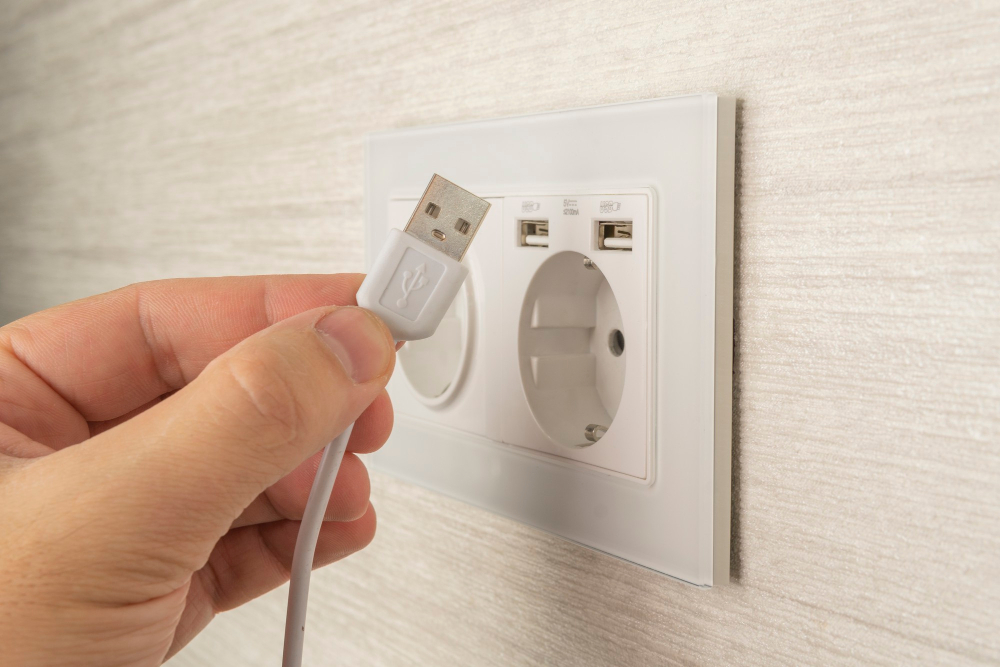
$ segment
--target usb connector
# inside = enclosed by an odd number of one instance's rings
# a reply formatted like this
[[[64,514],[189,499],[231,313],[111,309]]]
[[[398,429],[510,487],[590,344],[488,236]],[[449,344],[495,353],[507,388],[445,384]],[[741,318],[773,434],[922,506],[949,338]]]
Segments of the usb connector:
[[[357,294],[358,305],[371,310],[386,323],[396,341],[425,339],[434,333],[468,275],[468,270],[460,263],[490,208],[489,203],[439,176],[434,175],[404,231],[392,230]],[[353,428],[353,424],[326,447],[318,468],[299,529],[292,563],[282,667],[301,667],[309,581],[316,546],[330,494]]]
[[[419,340],[433,334],[468,274],[461,262],[490,207],[490,203],[435,174],[426,189],[404,230],[393,229],[358,293],[358,304],[376,313],[387,325],[397,340]]]
[[[490,207],[489,203],[436,174],[432,178],[405,228],[406,232],[457,261],[461,261],[487,213]]]

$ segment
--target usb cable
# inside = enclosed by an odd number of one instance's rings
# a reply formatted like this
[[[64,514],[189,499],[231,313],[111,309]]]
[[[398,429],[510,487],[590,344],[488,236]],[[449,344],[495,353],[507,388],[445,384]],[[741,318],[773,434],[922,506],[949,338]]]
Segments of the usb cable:
[[[489,203],[436,174],[432,178],[404,230],[393,229],[357,294],[358,305],[371,310],[385,322],[397,342],[426,338],[433,334],[468,274],[461,262],[490,207]],[[315,550],[325,511],[352,430],[353,424],[326,446],[313,483],[298,533],[293,558],[285,631],[282,667],[297,667],[301,666],[309,583]]]

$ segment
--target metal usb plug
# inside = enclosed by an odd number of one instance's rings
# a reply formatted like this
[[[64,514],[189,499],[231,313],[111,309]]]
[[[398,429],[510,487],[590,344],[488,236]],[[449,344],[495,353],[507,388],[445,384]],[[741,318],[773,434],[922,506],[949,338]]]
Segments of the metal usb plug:
[[[490,203],[436,174],[432,178],[404,230],[404,231],[455,260],[460,262],[464,256],[490,207]]]

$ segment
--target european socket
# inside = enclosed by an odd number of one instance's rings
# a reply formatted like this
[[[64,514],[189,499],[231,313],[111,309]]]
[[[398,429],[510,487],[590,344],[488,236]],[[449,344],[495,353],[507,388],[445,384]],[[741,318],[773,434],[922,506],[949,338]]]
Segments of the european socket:
[[[518,331],[518,360],[523,391],[535,422],[550,440],[570,448],[589,447],[598,442],[611,428],[620,404],[626,376],[623,323],[618,303],[608,281],[597,265],[582,254],[572,251],[554,253],[540,266],[524,296]]]
[[[630,191],[571,191],[555,195],[503,198],[503,309],[497,324],[501,348],[495,358],[501,380],[497,394],[502,441],[525,452],[567,465],[615,476],[639,484],[651,484],[653,455],[650,353],[652,303],[649,290],[652,192],[641,189]],[[630,241],[630,252],[600,250],[601,215],[613,208],[619,237]],[[546,247],[526,247],[522,242],[524,221],[518,214],[526,209],[547,222]]]
[[[403,350],[389,388],[397,418],[388,444],[370,459],[375,468],[702,587],[726,582],[729,570],[733,221],[735,101],[707,94],[513,118],[377,133],[366,140],[366,253],[371,263],[393,228],[404,226],[430,175],[437,170],[493,205],[464,261],[470,270],[461,304],[428,345]],[[620,391],[607,374],[623,370]],[[452,229],[434,226],[448,237]]]

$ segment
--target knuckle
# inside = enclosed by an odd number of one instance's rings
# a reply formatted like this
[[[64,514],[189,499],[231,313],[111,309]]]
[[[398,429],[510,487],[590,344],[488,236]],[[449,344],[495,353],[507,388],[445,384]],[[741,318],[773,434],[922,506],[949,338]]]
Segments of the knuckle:
[[[349,476],[345,476],[345,479],[350,479],[350,483],[346,485],[343,501],[344,505],[345,519],[351,521],[361,518],[367,510],[369,504],[371,487],[368,472],[363,463],[354,454],[348,454],[344,461],[350,461],[349,470]]]
[[[296,387],[296,373],[285,360],[276,357],[250,358],[235,356],[224,365],[224,374],[234,390],[230,393],[237,397],[232,409],[244,425],[253,430],[262,430],[272,439],[287,442],[296,438],[303,431],[305,407]]]

